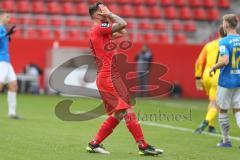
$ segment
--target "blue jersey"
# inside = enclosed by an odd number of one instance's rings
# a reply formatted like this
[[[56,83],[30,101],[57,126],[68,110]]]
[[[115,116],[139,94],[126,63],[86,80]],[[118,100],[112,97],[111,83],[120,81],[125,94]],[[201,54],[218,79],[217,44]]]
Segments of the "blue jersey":
[[[220,40],[219,44],[220,46],[220,56],[222,56],[227,55],[229,58],[229,64],[221,69],[219,79],[219,86],[221,86],[227,88],[236,88],[240,87],[240,36],[238,35],[228,35],[228,36]]]
[[[6,35],[7,32],[5,27],[2,25],[0,25],[0,63],[1,61],[10,62],[9,51],[9,41],[7,36]]]

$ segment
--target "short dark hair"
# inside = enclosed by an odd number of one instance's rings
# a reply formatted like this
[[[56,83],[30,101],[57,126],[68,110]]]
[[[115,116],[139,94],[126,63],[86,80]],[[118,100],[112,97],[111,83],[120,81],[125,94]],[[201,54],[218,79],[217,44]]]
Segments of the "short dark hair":
[[[94,14],[99,8],[99,5],[104,4],[101,2],[97,2],[92,5],[90,5],[89,10],[89,14],[92,18]]]
[[[223,25],[220,25],[219,28],[219,34],[221,38],[228,36],[227,35],[227,34],[224,30]]]
[[[223,20],[224,20],[229,24],[231,28],[235,29],[237,27],[238,23],[238,19],[236,15],[234,14],[228,14],[223,16]]]

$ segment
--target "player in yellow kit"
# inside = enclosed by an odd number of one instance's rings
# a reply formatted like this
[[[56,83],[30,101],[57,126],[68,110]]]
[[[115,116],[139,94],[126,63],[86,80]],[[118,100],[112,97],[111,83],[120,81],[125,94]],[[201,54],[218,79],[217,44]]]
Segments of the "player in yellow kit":
[[[217,63],[219,55],[219,42],[220,38],[215,40],[214,40],[206,44],[202,50],[196,62],[195,66],[195,70],[196,86],[197,90],[205,90],[209,98],[208,112],[207,113],[205,119],[195,131],[195,133],[202,133],[207,126],[208,128],[208,132],[212,133],[216,133],[215,125],[215,121],[218,113],[216,101],[217,90],[218,80],[220,70],[216,71],[214,76],[210,77],[209,75],[209,71],[211,67]],[[223,26],[220,26],[219,30],[219,34],[221,38],[226,36],[226,35],[223,30]]]

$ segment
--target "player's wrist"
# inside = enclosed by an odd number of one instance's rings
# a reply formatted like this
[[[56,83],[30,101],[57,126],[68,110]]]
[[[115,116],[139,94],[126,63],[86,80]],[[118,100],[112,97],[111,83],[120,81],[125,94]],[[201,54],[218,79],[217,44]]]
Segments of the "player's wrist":
[[[111,18],[113,15],[112,11],[111,13],[110,11],[107,15],[109,15],[107,16]]]

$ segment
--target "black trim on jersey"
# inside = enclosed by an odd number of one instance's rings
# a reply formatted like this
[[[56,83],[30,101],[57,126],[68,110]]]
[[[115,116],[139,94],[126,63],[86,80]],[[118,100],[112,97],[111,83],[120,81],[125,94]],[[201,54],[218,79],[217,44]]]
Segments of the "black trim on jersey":
[[[218,62],[219,57],[220,53],[220,50],[218,50],[217,58],[216,59],[216,63],[215,64],[219,63]]]

